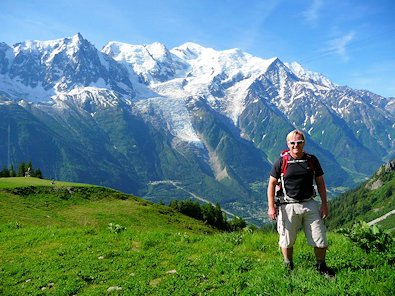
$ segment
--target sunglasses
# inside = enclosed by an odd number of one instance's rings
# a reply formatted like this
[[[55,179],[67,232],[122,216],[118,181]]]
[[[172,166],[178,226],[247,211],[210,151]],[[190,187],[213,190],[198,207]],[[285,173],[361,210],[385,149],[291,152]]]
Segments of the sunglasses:
[[[289,141],[289,144],[292,145],[300,145],[304,143],[304,140],[298,140],[296,141]]]

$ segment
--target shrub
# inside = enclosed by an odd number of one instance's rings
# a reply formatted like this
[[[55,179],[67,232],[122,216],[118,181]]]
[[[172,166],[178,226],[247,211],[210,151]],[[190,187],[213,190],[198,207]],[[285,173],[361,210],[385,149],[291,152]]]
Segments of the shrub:
[[[375,225],[371,226],[365,222],[360,222],[356,223],[350,228],[341,228],[338,232],[343,234],[356,244],[361,248],[367,252],[376,251],[380,252],[384,252],[392,249],[394,242],[391,236],[387,233],[381,230],[379,226]]]
[[[226,216],[222,211],[221,206],[217,203],[215,206],[210,203],[202,205],[195,201],[189,200],[183,200],[179,201],[175,200],[172,200],[169,205],[172,208],[183,214],[198,220],[204,221],[206,223],[216,228],[221,230],[236,231],[244,228],[248,225],[242,218],[236,217],[232,220],[228,222]]]
[[[110,223],[108,224],[108,228],[111,232],[116,233],[120,233],[125,230],[126,230],[126,227],[124,227],[118,224]]]
[[[246,221],[239,217],[235,217],[229,222],[230,230],[234,231],[244,229],[247,225]]]

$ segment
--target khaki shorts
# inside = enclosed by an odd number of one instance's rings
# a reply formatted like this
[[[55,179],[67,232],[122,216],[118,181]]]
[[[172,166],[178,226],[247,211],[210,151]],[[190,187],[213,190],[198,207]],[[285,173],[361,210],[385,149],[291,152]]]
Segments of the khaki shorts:
[[[320,204],[315,200],[311,199],[311,200],[299,203],[293,203],[282,205],[280,207],[278,216],[277,229],[280,236],[279,242],[280,248],[289,248],[293,246],[296,240],[297,233],[301,227],[303,228],[309,245],[320,248],[326,248],[328,244],[326,236],[326,228],[320,216]]]

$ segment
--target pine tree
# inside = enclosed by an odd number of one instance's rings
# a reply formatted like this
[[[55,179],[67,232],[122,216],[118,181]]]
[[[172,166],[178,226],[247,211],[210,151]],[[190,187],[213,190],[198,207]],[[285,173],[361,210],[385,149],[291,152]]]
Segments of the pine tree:
[[[215,214],[215,226],[220,229],[224,229],[226,228],[224,216],[221,208],[219,203],[217,203],[214,210]]]
[[[35,170],[34,175],[36,178],[43,179],[43,176],[41,171],[39,168]]]
[[[9,177],[10,173],[9,169],[7,168],[3,168],[3,169],[0,173],[0,177]]]
[[[11,165],[9,172],[9,177],[16,177],[16,175],[13,165]]]
[[[205,204],[207,205],[202,206],[202,211],[203,219],[206,223],[210,225],[215,226],[215,210],[212,204],[211,203]]]
[[[18,171],[18,177],[23,177],[25,176],[26,166],[25,168],[25,164],[26,163],[22,162],[19,164]]]

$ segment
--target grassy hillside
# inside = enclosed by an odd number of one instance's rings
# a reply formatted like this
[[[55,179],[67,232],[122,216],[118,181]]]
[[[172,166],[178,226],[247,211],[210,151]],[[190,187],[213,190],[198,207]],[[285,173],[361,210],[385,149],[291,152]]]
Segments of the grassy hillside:
[[[363,183],[357,188],[347,192],[330,202],[331,214],[327,225],[332,229],[346,226],[350,226],[357,221],[362,221],[369,222],[382,216],[395,209],[395,160],[387,164],[382,166],[369,180]],[[395,233],[395,215],[389,215],[391,216],[378,223],[382,228]]]
[[[83,227],[104,228],[110,223],[133,225],[133,227],[142,231],[168,229],[182,231],[186,229],[206,233],[215,231],[205,225],[178,213],[167,207],[151,203],[139,198],[106,188],[84,184],[61,182],[50,183],[52,181],[33,178],[0,178],[0,207],[1,213],[0,220],[2,224],[13,222],[29,227]]]
[[[303,235],[299,236],[295,251],[296,269],[289,274],[282,268],[282,260],[277,247],[277,234],[271,232],[249,231],[230,233],[221,233],[199,222],[173,211],[166,206],[156,205],[138,198],[101,187],[57,182],[53,185],[50,181],[30,178],[7,178],[0,181],[0,295],[7,295],[234,295],[394,295],[395,289],[394,256],[389,253],[366,253],[340,234],[329,233],[331,247],[328,254],[328,263],[337,270],[337,279],[329,280],[316,273],[313,267],[314,262],[311,248],[307,247]]]

